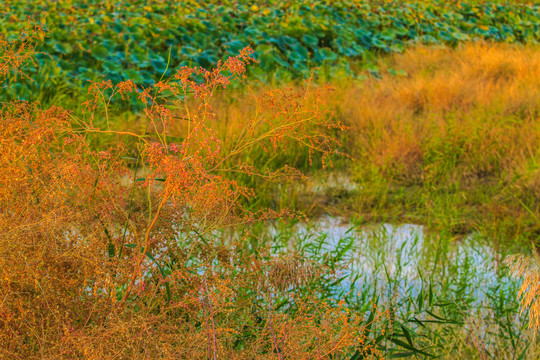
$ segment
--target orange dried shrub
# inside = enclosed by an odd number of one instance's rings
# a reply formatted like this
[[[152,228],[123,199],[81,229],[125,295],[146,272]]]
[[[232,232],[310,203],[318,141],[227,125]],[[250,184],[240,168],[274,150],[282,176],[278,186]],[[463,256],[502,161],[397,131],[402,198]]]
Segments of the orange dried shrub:
[[[313,265],[272,255],[270,259],[242,250],[242,238],[228,241],[219,235],[220,229],[272,219],[298,215],[285,210],[249,212],[239,200],[254,197],[254,191],[233,181],[227,174],[238,172],[275,179],[299,174],[288,167],[269,173],[253,164],[241,163],[241,154],[256,146],[263,146],[270,152],[278,152],[286,144],[307,146],[327,159],[339,144],[326,131],[343,127],[326,114],[322,103],[306,103],[311,96],[289,92],[269,92],[256,102],[264,108],[264,116],[254,115],[239,132],[232,147],[224,149],[211,124],[215,116],[209,102],[215,91],[225,88],[234,78],[243,82],[245,66],[254,61],[249,47],[211,70],[183,67],[171,81],[157,83],[153,88],[139,88],[129,81],[115,85],[108,81],[92,85],[82,120],[63,108],[40,109],[38,105],[19,102],[4,105],[0,113],[0,308],[0,358],[29,359],[179,359],[330,358],[360,350],[375,358],[380,355],[365,342],[367,335],[360,316],[313,296],[290,302],[294,312],[277,311],[273,299],[301,288],[314,279]],[[113,97],[136,98],[145,105],[146,125],[140,130],[127,130],[108,120],[107,102]],[[112,146],[96,146],[96,139],[113,136]]]

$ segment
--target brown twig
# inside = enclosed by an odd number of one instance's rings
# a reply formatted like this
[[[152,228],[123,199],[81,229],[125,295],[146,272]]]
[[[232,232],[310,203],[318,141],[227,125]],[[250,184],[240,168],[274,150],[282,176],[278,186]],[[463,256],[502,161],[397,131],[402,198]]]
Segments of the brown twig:
[[[212,302],[210,297],[209,294],[206,277],[205,276],[204,280],[207,299],[211,318],[212,322],[213,343],[214,351],[214,360],[217,360],[217,343],[215,325],[213,310]]]
[[[271,292],[268,297],[269,299],[268,303],[269,319],[270,328],[274,343],[274,345],[278,355],[278,359],[281,360],[283,359],[282,356],[281,352],[280,352],[276,336],[273,328],[272,313],[272,301],[271,296],[272,298]]]

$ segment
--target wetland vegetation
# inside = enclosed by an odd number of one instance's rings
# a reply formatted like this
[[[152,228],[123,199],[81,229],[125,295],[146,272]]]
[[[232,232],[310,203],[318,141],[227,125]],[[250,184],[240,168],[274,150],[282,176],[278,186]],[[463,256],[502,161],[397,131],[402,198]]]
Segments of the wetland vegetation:
[[[540,8],[536,3],[492,1],[280,1],[134,2],[64,0],[59,2],[6,0],[0,7],[0,355],[7,359],[367,359],[398,358],[535,359],[539,357],[540,277],[537,249],[540,232]]]

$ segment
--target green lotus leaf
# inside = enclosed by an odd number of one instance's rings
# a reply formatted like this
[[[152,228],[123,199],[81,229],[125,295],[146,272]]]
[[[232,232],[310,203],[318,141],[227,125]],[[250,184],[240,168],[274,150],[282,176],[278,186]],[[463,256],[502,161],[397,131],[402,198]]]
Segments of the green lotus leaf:
[[[144,79],[143,78],[139,72],[132,69],[128,69],[124,71],[122,75],[123,75],[124,80],[130,80],[137,84],[142,84]]]
[[[382,39],[390,41],[394,39],[396,37],[396,33],[391,29],[389,28],[384,30],[378,35],[382,38]]]
[[[104,73],[105,79],[110,80],[114,83],[118,83],[122,81],[123,79],[120,73],[119,72],[115,72],[105,71]]]
[[[318,44],[319,41],[317,37],[307,34],[302,37],[302,40],[304,43],[312,48],[316,48]]]
[[[170,66],[186,65],[211,67],[219,59],[235,55],[248,44],[256,45],[256,57],[261,63],[254,67],[270,73],[280,69],[294,77],[299,77],[305,66],[317,66],[326,61],[332,61],[331,72],[348,71],[347,64],[352,61],[370,61],[384,52],[401,52],[407,43],[456,44],[476,37],[492,41],[535,43],[540,41],[538,26],[540,8],[527,2],[477,1],[449,4],[440,0],[429,2],[382,2],[327,1],[273,2],[253,8],[254,2],[212,1],[202,7],[190,2],[173,3],[164,1],[152,2],[150,12],[132,1],[109,9],[93,1],[68,1],[59,5],[56,11],[49,11],[50,1],[25,1],[30,7],[7,6],[0,19],[0,32],[9,40],[18,41],[20,23],[30,14],[46,13],[47,37],[39,42],[38,49],[51,55],[36,54],[37,61],[42,69],[48,64],[61,67],[61,74],[51,67],[46,84],[62,81],[68,86],[81,87],[81,77],[96,79],[102,75],[123,77],[125,67],[138,71],[146,83],[152,83],[166,67],[168,51],[172,47]],[[273,74],[263,76],[267,81]],[[19,0],[6,0],[15,4]]]
[[[399,26],[394,29],[394,30],[397,35],[402,36],[407,36],[409,34],[409,30],[406,28],[402,26]]]
[[[73,47],[68,43],[56,43],[54,47],[57,52],[64,54],[69,54],[73,51]]]
[[[420,40],[425,44],[436,44],[440,42],[434,37],[430,35],[424,35],[420,37]]]
[[[208,69],[212,68],[217,65],[218,58],[207,53],[203,53],[197,57],[196,60],[199,65],[204,68]]]
[[[303,74],[307,77],[308,74],[309,76],[309,70],[307,66],[306,62],[296,62],[293,64],[293,68],[299,72]]]
[[[299,44],[295,45],[292,50],[295,53],[303,59],[305,60],[309,58],[309,51],[303,46]]]
[[[289,63],[280,56],[281,55],[275,54],[273,58],[276,63],[282,68],[287,68],[289,67]]]
[[[259,45],[255,48],[255,53],[259,54],[268,53],[273,51],[273,47],[269,45],[264,43]]]
[[[183,57],[190,57],[188,58],[194,57],[198,55],[198,50],[191,46],[189,46],[185,45],[187,46],[182,46],[180,52]]]
[[[404,51],[404,47],[403,43],[399,42],[394,42],[390,47],[390,51],[394,52],[401,53]]]
[[[123,68],[121,63],[117,61],[107,61],[102,64],[102,65],[105,70],[110,72],[113,73],[120,72],[122,69]]]
[[[105,46],[101,45],[95,45],[91,50],[91,54],[96,58],[104,61],[106,60],[108,55],[109,55],[109,51]]]
[[[306,60],[306,58],[294,51],[290,51],[288,54],[289,60],[294,63],[299,62],[305,62]]]
[[[468,35],[458,31],[454,31],[456,32],[452,32],[451,34],[453,38],[458,40],[461,41],[465,41],[469,39],[469,37]]]
[[[338,57],[336,53],[331,50],[327,48],[322,48],[317,51],[317,57],[324,61],[333,61],[337,59]]]
[[[245,47],[249,45],[245,42],[237,40],[233,40],[223,44],[223,46],[230,54],[234,55],[238,55],[241,50],[245,48]]]
[[[450,41],[454,39],[453,38],[451,34],[445,31],[441,30],[440,32],[439,30],[439,36],[442,40],[446,41]]]
[[[139,74],[142,78],[142,84],[147,86],[152,85],[156,82],[149,72],[145,71],[143,71]]]
[[[165,58],[160,55],[151,51],[150,51],[148,55],[149,60],[154,61],[165,62]]]
[[[385,41],[376,37],[375,36],[372,40],[373,45],[378,48],[386,50],[387,49],[387,45]]]
[[[143,68],[146,67],[150,66],[150,63],[146,54],[136,53],[132,53],[130,56],[131,59],[133,63],[134,63],[138,66]]]
[[[98,78],[98,74],[94,71],[92,69],[82,68],[80,69],[79,78],[84,81],[82,82],[92,81],[96,80]]]
[[[298,45],[299,45],[299,41],[294,38],[290,36],[284,36],[280,38],[283,44],[288,47],[292,48]]]
[[[388,73],[392,75],[393,76],[398,76],[405,77],[409,74],[403,70],[398,70],[390,68],[388,69]]]
[[[167,63],[163,60],[151,60],[151,65],[153,69],[154,69],[156,73],[161,75],[162,74],[166,71],[167,67]]]
[[[265,71],[269,71],[273,69],[276,62],[274,57],[273,54],[265,52],[266,53],[263,53],[259,54],[258,58],[259,62],[259,66]]]
[[[253,26],[250,26],[244,29],[244,33],[250,38],[255,38],[261,35],[261,29],[258,28]]]

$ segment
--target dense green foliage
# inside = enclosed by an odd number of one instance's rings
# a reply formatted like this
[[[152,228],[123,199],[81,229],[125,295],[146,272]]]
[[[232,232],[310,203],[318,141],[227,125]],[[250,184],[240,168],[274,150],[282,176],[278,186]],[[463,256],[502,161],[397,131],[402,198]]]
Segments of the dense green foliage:
[[[461,41],[475,38],[509,42],[537,42],[540,38],[540,9],[538,5],[506,4],[491,2],[476,4],[441,1],[419,2],[388,1],[376,2],[352,0],[335,2],[322,0],[314,1],[209,1],[202,3],[194,1],[85,1],[67,0],[55,2],[45,1],[7,0],[1,6],[0,31],[15,37],[22,21],[29,16],[44,24],[48,31],[38,48],[45,53],[38,56],[39,68],[31,74],[32,82],[11,80],[0,93],[4,97],[46,101],[58,91],[72,95],[85,86],[89,80],[110,79],[114,82],[129,79],[140,85],[151,85],[167,71],[167,76],[183,65],[212,67],[224,56],[237,54],[245,45],[252,45],[261,65],[252,69],[252,75],[266,81],[270,79],[285,80],[305,77],[312,68],[321,65],[333,73],[340,72],[350,75],[355,67],[361,64],[374,71],[373,54],[400,52],[410,43],[420,42],[433,44],[442,43],[454,45]]]

